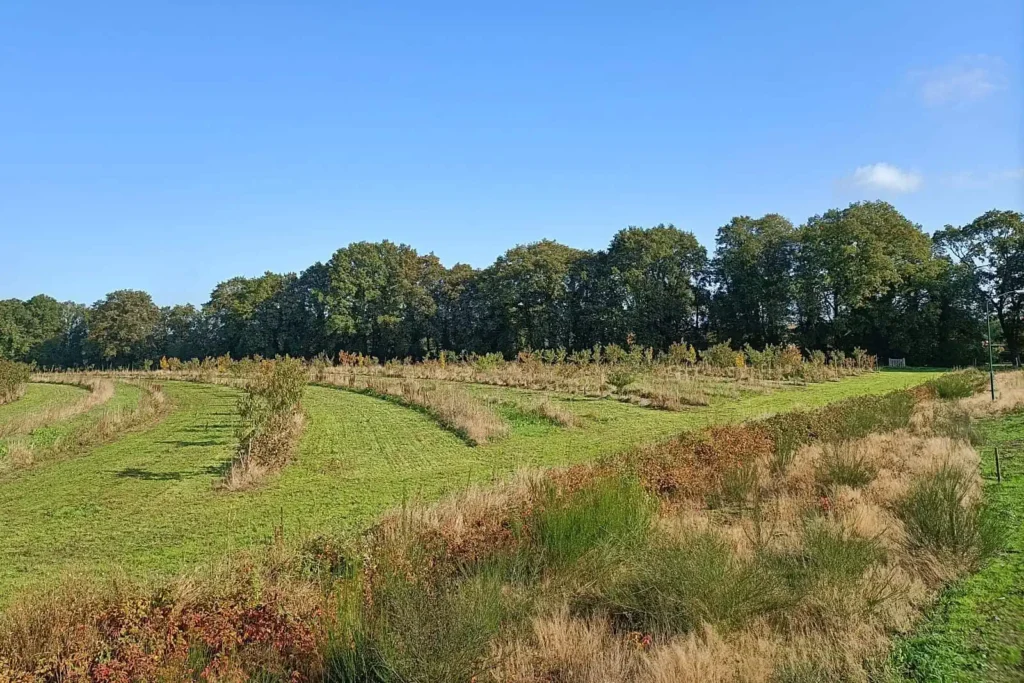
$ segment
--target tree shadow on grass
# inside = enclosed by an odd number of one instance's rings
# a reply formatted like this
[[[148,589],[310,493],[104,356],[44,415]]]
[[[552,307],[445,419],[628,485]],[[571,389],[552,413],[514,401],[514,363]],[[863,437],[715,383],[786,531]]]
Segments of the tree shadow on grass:
[[[137,468],[127,468],[117,472],[115,476],[119,478],[130,478],[148,481],[178,481],[183,479],[184,475],[180,472],[153,472]]]

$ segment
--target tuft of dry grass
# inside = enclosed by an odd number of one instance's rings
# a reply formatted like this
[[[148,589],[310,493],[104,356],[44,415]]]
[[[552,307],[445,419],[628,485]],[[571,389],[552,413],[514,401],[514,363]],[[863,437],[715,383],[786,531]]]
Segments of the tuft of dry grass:
[[[986,382],[985,390],[970,397],[962,400],[958,403],[974,416],[996,415],[1014,411],[1024,406],[1024,371],[1019,371],[997,373],[995,377],[996,395],[996,401],[991,400],[991,396]]]

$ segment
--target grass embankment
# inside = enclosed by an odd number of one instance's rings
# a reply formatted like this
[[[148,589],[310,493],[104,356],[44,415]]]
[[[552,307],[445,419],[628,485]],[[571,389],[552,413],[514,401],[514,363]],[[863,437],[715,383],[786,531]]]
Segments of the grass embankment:
[[[1024,413],[980,421],[977,426],[984,439],[982,454],[982,470],[985,481],[985,497],[996,515],[1010,530],[1005,547],[977,573],[958,583],[945,592],[926,620],[909,636],[897,643],[892,660],[892,681],[1005,682],[1024,680]],[[1003,482],[996,482],[995,451],[999,449]]]
[[[512,414],[509,437],[474,448],[424,414],[383,400],[336,389],[309,386],[303,402],[309,422],[294,461],[256,490],[235,494],[215,491],[234,455],[237,391],[228,387],[168,382],[164,390],[177,409],[155,427],[90,451],[87,457],[70,458],[26,473],[0,487],[0,517],[7,521],[0,533],[0,599],[7,599],[18,588],[52,578],[71,568],[86,574],[109,573],[119,566],[135,576],[167,575],[242,547],[270,540],[279,526],[289,538],[314,532],[349,533],[366,525],[382,512],[408,498],[434,499],[467,485],[528,467],[572,464],[712,424],[738,421],[799,408],[811,408],[852,396],[881,393],[922,383],[934,376],[922,373],[878,373],[680,412],[653,411],[613,401],[581,399],[557,402],[584,418],[583,428],[561,429],[545,419],[519,412]]]

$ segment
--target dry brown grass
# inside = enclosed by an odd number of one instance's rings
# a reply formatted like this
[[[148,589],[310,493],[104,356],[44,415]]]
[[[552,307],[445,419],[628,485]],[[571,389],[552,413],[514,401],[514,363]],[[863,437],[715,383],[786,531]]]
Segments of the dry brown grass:
[[[243,452],[232,463],[219,486],[222,490],[235,492],[251,489],[261,484],[268,474],[279,468],[252,456],[251,452]],[[305,426],[305,415],[299,410],[288,416],[267,433],[264,442],[260,444],[260,448],[275,452],[282,461],[290,460],[296,449]]]
[[[892,633],[909,628],[945,583],[968,570],[962,562],[911,548],[896,509],[912,483],[943,467],[953,466],[971,474],[978,487],[978,454],[965,442],[926,433],[920,420],[914,428],[870,436],[844,445],[844,453],[871,465],[872,480],[863,486],[833,485],[823,489],[821,464],[826,447],[816,445],[800,448],[785,471],[773,477],[758,474],[758,491],[746,511],[725,513],[696,506],[665,506],[656,525],[661,536],[681,542],[698,533],[713,533],[725,539],[738,558],[749,561],[756,555],[785,556],[803,552],[809,516],[836,538],[877,542],[883,553],[863,574],[845,581],[816,584],[782,612],[759,618],[735,630],[717,630],[710,625],[681,634],[623,633],[602,616],[574,616],[564,606],[534,619],[530,634],[498,645],[494,657],[493,680],[535,682],[555,680],[588,683],[611,681],[663,682],[732,681],[767,683],[784,674],[867,682],[874,659],[885,653]]]
[[[959,402],[970,414],[975,416],[996,415],[1014,411],[1024,406],[1024,371],[1001,372],[995,376],[996,400],[992,401],[987,381],[984,391]]]
[[[323,378],[325,384],[395,400],[405,405],[422,409],[446,428],[458,434],[472,445],[483,444],[507,434],[508,426],[494,411],[460,387],[449,383],[408,380],[397,380],[380,377],[365,377],[352,374],[345,375],[326,373]]]

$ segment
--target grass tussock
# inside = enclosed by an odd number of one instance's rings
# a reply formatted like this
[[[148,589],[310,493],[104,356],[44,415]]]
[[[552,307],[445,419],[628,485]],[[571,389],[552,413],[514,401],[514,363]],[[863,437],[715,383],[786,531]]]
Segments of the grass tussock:
[[[452,384],[409,380],[396,381],[384,378],[370,378],[348,375],[344,380],[336,385],[351,390],[398,402],[404,405],[422,410],[444,427],[455,433],[472,445],[483,444],[507,434],[508,426],[496,412],[461,387]],[[334,384],[335,377],[328,375],[327,383]]]
[[[288,358],[279,358],[274,360],[265,360],[248,376],[245,390],[238,402],[240,421],[237,431],[238,445],[235,458],[224,480],[224,487],[229,490],[239,490],[249,488],[259,483],[265,475],[285,466],[291,458],[298,443],[304,424],[301,402],[307,379],[306,372],[300,361]]]

